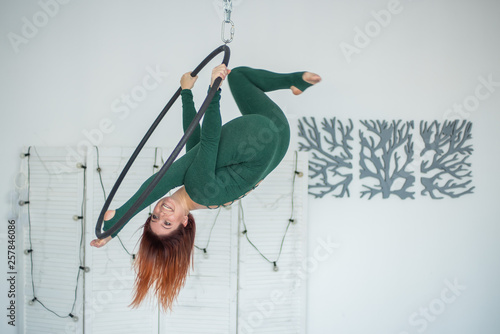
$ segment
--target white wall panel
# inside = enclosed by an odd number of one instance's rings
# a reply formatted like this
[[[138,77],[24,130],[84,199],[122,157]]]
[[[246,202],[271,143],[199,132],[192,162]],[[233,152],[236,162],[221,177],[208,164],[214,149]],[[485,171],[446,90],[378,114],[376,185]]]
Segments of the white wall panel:
[[[29,255],[25,255],[19,252],[17,256],[24,256],[24,333],[77,333],[82,327],[83,273],[79,268],[81,255],[80,242],[83,221],[74,221],[73,216],[82,214],[82,207],[84,182],[83,177],[84,170],[77,168],[75,164],[69,165],[63,171],[55,166],[65,165],[66,151],[60,148],[44,148],[30,147],[30,157],[23,160],[23,170],[28,171],[28,161],[30,177],[29,204],[22,207],[21,215],[24,226],[24,249],[30,249],[28,216],[30,218],[31,228],[32,262]],[[63,319],[46,310],[36,301],[31,305],[27,302],[33,299],[32,277],[35,290],[35,297],[48,308],[63,318]],[[79,322],[74,322],[67,314],[71,313],[79,318]],[[26,200],[28,197],[28,187],[22,190]],[[77,289],[75,307],[72,311],[75,300],[75,289]],[[33,277],[31,273],[31,262],[33,266]]]
[[[297,170],[303,172],[303,177],[295,177],[295,187],[292,193],[292,184],[295,168],[295,157],[292,151],[284,160],[262,183],[255,191],[241,201],[248,237],[263,255],[273,262],[277,260],[282,239],[292,213],[292,194],[293,192],[293,215],[295,222],[289,225],[278,264],[278,271],[274,271],[274,265],[266,261],[248,241],[243,233],[244,228],[241,222],[239,236],[240,242],[238,290],[239,299],[238,308],[238,321],[239,333],[305,333],[305,307],[306,303],[305,276],[298,274],[306,257],[307,223],[306,217],[307,203],[307,154],[298,154]]]
[[[217,218],[219,209],[193,211],[197,227],[195,243],[199,248],[205,248],[210,239],[206,255],[200,249],[195,249],[194,268],[178,298],[178,302],[172,313],[162,317],[163,324],[161,333],[212,333],[216,334],[235,333],[236,315],[236,289],[237,255],[236,251],[237,241],[234,230],[238,227],[232,216],[232,208],[222,208]],[[213,230],[209,240],[209,234],[213,225]]]
[[[157,309],[155,305],[145,303],[135,310],[127,306],[132,302],[133,285],[135,276],[132,265],[132,256],[127,253],[134,254],[136,250],[136,244],[141,234],[138,230],[147,219],[149,211],[145,209],[131,220],[115,238],[102,248],[88,247],[88,265],[92,268],[88,276],[88,287],[86,291],[87,300],[86,309],[88,313],[87,322],[88,334],[108,333],[158,333]],[[94,148],[89,154],[89,171],[87,236],[89,241],[95,238],[95,224],[104,204],[104,192],[108,196],[115,182],[132,153],[134,149],[114,148],[99,148],[99,161],[97,161],[97,149]],[[115,209],[122,205],[129,197],[133,195],[145,180],[152,175],[155,162],[155,148],[143,149],[122,183],[111,204],[109,209]],[[101,169],[102,184],[97,170],[98,162]],[[123,242],[123,247],[118,238]]]
[[[248,333],[248,323],[263,333],[304,333],[305,323],[305,297],[304,283],[294,271],[305,257],[306,223],[303,214],[305,209],[307,168],[304,154],[299,154],[298,169],[306,174],[296,178],[294,194],[294,217],[297,223],[290,225],[279,262],[280,271],[274,272],[272,266],[261,258],[242,235],[238,203],[228,208],[193,211],[197,226],[194,256],[194,267],[171,312],[160,313],[154,301],[135,309],[128,307],[132,299],[134,275],[131,255],[137,251],[136,246],[141,233],[138,229],[148,217],[149,209],[145,210],[131,220],[119,234],[123,247],[117,237],[101,249],[85,247],[85,261],[90,270],[80,282],[77,306],[74,313],[80,317],[80,321],[62,320],[36,306],[26,306],[26,333],[189,333]],[[72,219],[74,214],[80,215],[83,197],[83,169],[65,169],[65,173],[52,175],[47,165],[52,161],[64,163],[64,150],[52,149],[40,150],[43,162],[32,154],[31,210],[35,265],[35,282],[38,298],[54,305],[55,310],[68,313],[67,304],[72,301],[76,269],[79,264],[79,223]],[[243,200],[249,236],[261,251],[273,259],[277,256],[282,238],[291,213],[292,180],[295,168],[295,154],[290,154],[278,168],[255,190]],[[95,223],[105,200],[103,188],[107,196],[131,153],[132,149],[112,148],[100,148],[97,162],[97,150],[90,150],[87,165],[85,215],[85,246],[94,238]],[[122,184],[110,208],[120,207],[153,172],[153,164],[162,165],[161,158],[158,154],[155,161],[155,149],[144,149]],[[253,319],[257,311],[265,318],[257,327]],[[280,302],[270,306],[268,300],[280,292]],[[28,278],[25,274],[25,291],[29,294]],[[101,169],[102,185],[97,169],[98,165]]]

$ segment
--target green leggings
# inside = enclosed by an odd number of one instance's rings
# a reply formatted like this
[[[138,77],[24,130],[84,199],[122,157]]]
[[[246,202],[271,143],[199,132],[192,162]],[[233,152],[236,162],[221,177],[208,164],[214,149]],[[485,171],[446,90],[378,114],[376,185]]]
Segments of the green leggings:
[[[248,67],[239,67],[232,70],[228,77],[228,81],[230,88],[232,94],[242,115],[260,115],[265,117],[273,123],[272,127],[264,127],[260,129],[260,135],[256,134],[257,139],[265,144],[266,138],[266,132],[270,130],[276,132],[276,141],[271,145],[265,145],[267,150],[274,151],[268,167],[269,172],[277,166],[285,154],[288,148],[290,137],[290,131],[288,122],[283,112],[276,103],[264,93],[282,89],[289,89],[292,85],[302,90],[306,89],[310,85],[302,80],[302,72],[287,74],[279,74],[263,70],[252,69]]]
[[[230,203],[239,198],[250,190],[276,168],[286,153],[289,145],[290,137],[290,131],[288,122],[283,112],[265,93],[281,89],[289,89],[292,85],[302,90],[311,85],[302,80],[302,72],[287,74],[281,74],[244,67],[239,67],[232,70],[227,79],[233,96],[242,115],[221,127],[217,150],[213,149],[211,153],[199,152],[204,157],[193,162],[189,169],[184,182],[187,192],[195,202],[209,206],[214,206]],[[210,130],[217,131],[215,123],[210,123],[210,119],[204,119],[200,142],[201,146],[212,139],[208,134],[204,139],[203,132],[208,125]],[[215,169],[209,168],[210,155],[217,156],[215,163]]]

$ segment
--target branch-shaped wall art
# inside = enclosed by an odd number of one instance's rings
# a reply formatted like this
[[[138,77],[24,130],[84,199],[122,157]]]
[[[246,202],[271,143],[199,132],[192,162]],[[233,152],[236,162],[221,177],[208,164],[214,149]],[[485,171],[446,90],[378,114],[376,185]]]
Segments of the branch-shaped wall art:
[[[415,193],[414,184],[416,179],[414,173],[419,164],[414,161],[414,140],[412,136],[419,130],[414,129],[414,121],[395,121],[365,120],[360,122],[359,133],[360,146],[359,159],[360,181],[363,188],[359,195],[370,199],[379,194],[385,199],[395,195],[402,199],[413,198]],[[473,192],[471,165],[468,160],[473,150],[470,143],[472,122],[454,120],[441,123],[437,121],[429,122],[420,122],[419,132],[424,144],[419,153],[422,158],[420,169],[423,188],[421,195],[437,199],[445,197],[456,198]],[[310,177],[309,193],[316,198],[321,198],[328,194],[334,197],[349,197],[353,176],[353,163],[353,121],[349,120],[345,125],[335,118],[324,118],[319,125],[314,117],[305,117],[299,120],[299,150],[311,152],[309,164]]]
[[[394,121],[390,123],[386,121],[361,121],[361,124],[366,128],[366,132],[360,130],[359,133],[361,146],[360,155],[360,179],[367,179],[363,185],[366,190],[361,191],[361,198],[368,194],[370,199],[376,195],[381,194],[383,198],[387,198],[391,195],[397,195],[402,199],[413,198],[414,192],[409,190],[414,185],[415,177],[408,169],[408,165],[413,161],[413,145],[411,131],[414,125],[412,121],[402,123],[402,121]]]
[[[470,156],[473,150],[470,144],[472,122],[455,120],[442,123],[435,121],[429,124],[426,122],[420,122],[420,134],[424,142],[425,146],[421,153],[423,160],[421,164],[421,170],[422,176],[421,181],[424,188],[421,195],[428,195],[435,199],[440,199],[444,196],[455,198],[473,192],[474,187],[469,184],[472,182],[471,165],[467,160]]]
[[[350,144],[353,140],[352,134],[353,124],[351,119],[346,126],[340,121],[335,118],[329,119],[324,118],[321,124],[321,132],[314,117],[307,118],[305,117],[299,120],[299,137],[304,138],[299,143],[299,150],[312,152],[309,164],[309,174],[310,180],[309,189],[309,193],[316,198],[320,198],[328,194],[337,197],[349,196],[349,186],[352,180],[352,148]]]

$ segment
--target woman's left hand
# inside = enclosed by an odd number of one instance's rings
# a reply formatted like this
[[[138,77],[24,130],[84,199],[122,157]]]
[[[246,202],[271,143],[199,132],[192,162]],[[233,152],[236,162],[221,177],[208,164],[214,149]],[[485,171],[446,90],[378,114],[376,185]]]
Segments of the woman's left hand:
[[[218,88],[220,88],[220,87],[227,76],[231,71],[231,70],[227,68],[225,64],[221,64],[213,69],[212,73],[212,77],[210,86],[212,86],[216,78],[220,77],[223,79],[222,80]]]
[[[191,74],[193,72],[186,72],[181,78],[180,82],[181,88],[182,90],[187,89],[192,89],[198,77],[199,76],[192,77]]]

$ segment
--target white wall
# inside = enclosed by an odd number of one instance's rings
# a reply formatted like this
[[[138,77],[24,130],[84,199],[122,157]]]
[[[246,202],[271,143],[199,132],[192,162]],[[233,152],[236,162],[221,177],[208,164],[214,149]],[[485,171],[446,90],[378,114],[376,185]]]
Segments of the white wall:
[[[500,238],[498,195],[500,181],[495,170],[500,160],[496,125],[500,123],[500,91],[498,83],[492,95],[467,117],[473,124],[473,166],[475,193],[458,199],[431,200],[418,195],[415,200],[359,199],[359,189],[351,189],[351,198],[310,200],[309,249],[312,257],[320,239],[328,237],[340,244],[331,257],[310,270],[308,320],[309,333],[438,333],[499,333],[500,323],[495,318],[500,305],[499,271]],[[177,86],[180,75],[189,70],[220,43],[220,12],[215,1],[64,1],[45,24],[20,44],[13,48],[11,32],[23,36],[24,18],[31,21],[42,10],[38,1],[4,1],[0,3],[1,57],[1,129],[3,159],[0,186],[2,198],[0,211],[4,222],[16,216],[17,208],[12,203],[15,176],[19,166],[19,153],[27,145],[80,146],[87,139],[82,132],[95,130],[105,117],[113,122],[113,130],[96,139],[101,146],[135,146]],[[232,19],[237,25],[230,66],[247,65],[285,71],[308,69],[320,73],[325,81],[300,98],[280,92],[272,95],[293,120],[302,116],[333,117],[359,119],[443,120],[446,110],[475,92],[479,75],[500,82],[499,11],[498,1],[451,1],[401,0],[389,24],[349,61],[341,51],[340,43],[354,44],[356,27],[363,28],[374,20],[372,12],[388,8],[388,1],[377,0],[335,1],[289,1],[235,0]],[[141,85],[150,70],[159,68],[158,86],[125,117],[123,111],[114,113],[112,104]],[[152,147],[179,140],[181,132],[179,112],[173,111],[149,143]],[[439,305],[446,279],[466,287],[442,313],[425,321],[424,308]],[[223,116],[226,121],[237,114],[230,94],[226,92],[223,99]],[[207,70],[200,79],[198,100],[204,95],[208,74]],[[1,305],[7,305],[6,282],[1,279]],[[2,333],[16,333],[6,324],[5,315],[0,326]],[[1,229],[3,262],[6,258],[4,223]],[[449,292],[445,296],[449,302],[454,295]],[[412,314],[415,324],[408,322]]]

